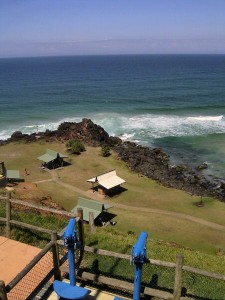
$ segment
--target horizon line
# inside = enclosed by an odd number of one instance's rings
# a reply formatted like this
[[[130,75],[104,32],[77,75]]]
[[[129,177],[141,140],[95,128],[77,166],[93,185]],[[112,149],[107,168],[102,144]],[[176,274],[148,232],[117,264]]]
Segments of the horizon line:
[[[0,59],[6,59],[33,58],[38,58],[65,57],[79,57],[98,56],[221,56],[225,55],[225,53],[196,53],[192,52],[194,53],[129,53],[123,54],[125,53],[121,53],[115,54],[117,53],[107,54],[74,54],[66,55],[68,54],[56,55],[44,55],[26,56],[5,56],[1,57],[0,55]]]

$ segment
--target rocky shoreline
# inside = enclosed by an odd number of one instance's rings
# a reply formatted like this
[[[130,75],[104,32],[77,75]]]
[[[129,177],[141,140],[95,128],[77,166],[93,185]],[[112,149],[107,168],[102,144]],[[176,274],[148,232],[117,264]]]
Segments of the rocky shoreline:
[[[95,124],[89,119],[83,119],[80,123],[70,122],[65,122],[59,125],[58,129],[54,131],[47,130],[43,132],[29,134],[23,134],[18,131],[13,133],[11,137],[5,141],[0,141],[0,145],[15,141],[32,142],[43,138],[48,141],[55,140],[65,142],[71,139],[78,139],[82,141],[86,144],[94,147],[106,144],[110,146],[117,153],[121,160],[127,162],[131,169],[140,174],[158,181],[164,186],[183,190],[193,195],[206,196],[214,197],[224,202],[225,202],[225,181],[221,179],[211,176],[205,176],[202,172],[200,167],[198,171],[187,165],[178,165],[174,166],[170,165],[170,157],[160,148],[151,148],[138,145],[132,142],[124,142],[117,137],[112,137],[100,126]]]

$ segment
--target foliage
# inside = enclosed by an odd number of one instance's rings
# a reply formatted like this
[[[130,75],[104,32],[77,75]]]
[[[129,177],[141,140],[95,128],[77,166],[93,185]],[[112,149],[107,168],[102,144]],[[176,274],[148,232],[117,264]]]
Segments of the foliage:
[[[110,154],[110,147],[107,145],[102,145],[101,150],[101,155],[104,157],[108,157]]]
[[[80,154],[80,153],[85,151],[85,147],[84,144],[80,141],[76,139],[73,139],[69,141],[67,145],[69,151],[73,154],[78,154],[76,155]]]

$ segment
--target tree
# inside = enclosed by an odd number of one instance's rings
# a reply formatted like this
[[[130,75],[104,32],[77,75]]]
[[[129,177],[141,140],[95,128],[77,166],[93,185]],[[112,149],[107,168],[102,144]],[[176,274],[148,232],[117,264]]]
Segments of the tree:
[[[76,155],[80,154],[80,153],[85,151],[85,147],[84,145],[81,141],[74,139],[73,139],[69,141],[67,145],[68,150],[73,154],[78,154]]]
[[[102,145],[101,151],[101,155],[104,157],[108,157],[110,154],[110,147],[107,145]]]

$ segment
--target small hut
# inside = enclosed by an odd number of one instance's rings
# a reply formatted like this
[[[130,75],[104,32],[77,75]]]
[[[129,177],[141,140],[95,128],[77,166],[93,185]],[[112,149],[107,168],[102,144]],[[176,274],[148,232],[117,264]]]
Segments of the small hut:
[[[58,152],[53,150],[47,149],[45,154],[42,154],[44,155],[38,157],[37,159],[41,160],[43,162],[42,166],[50,169],[54,169],[58,167],[62,167],[64,164],[64,158],[68,158],[68,156],[64,154],[62,154]]]

